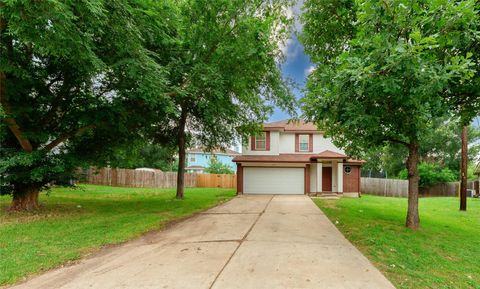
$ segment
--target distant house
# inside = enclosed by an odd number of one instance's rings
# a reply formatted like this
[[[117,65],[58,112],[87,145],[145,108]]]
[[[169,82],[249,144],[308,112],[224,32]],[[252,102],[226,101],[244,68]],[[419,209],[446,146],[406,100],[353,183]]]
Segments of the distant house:
[[[205,169],[209,166],[210,160],[213,156],[219,161],[227,165],[234,171],[236,170],[236,164],[232,162],[233,158],[239,155],[239,153],[235,151],[228,149],[224,151],[220,150],[214,150],[211,152],[204,151],[206,150],[202,148],[194,148],[187,151],[187,157],[186,161],[187,165],[185,169],[189,173],[203,173]]]

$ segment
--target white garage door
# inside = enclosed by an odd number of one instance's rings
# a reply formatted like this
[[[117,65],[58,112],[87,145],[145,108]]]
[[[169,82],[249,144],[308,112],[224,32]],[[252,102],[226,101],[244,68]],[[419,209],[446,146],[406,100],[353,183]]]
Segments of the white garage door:
[[[268,168],[244,167],[244,194],[304,194],[304,168]]]

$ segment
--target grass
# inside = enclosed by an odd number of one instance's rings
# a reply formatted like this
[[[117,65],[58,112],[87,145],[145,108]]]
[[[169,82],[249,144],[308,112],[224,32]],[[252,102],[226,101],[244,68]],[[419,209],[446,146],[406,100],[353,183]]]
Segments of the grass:
[[[336,225],[348,239],[374,263],[397,288],[480,288],[480,199],[468,199],[468,212],[459,212],[459,202],[457,198],[420,198],[420,212],[421,228],[416,231],[411,230],[404,227],[407,204],[407,200],[402,198],[393,198],[364,195],[361,199],[342,198],[338,200],[331,200],[315,199],[316,203]]]
[[[208,189],[202,188],[186,189],[184,200],[175,200],[174,189],[126,188],[86,185],[82,185],[78,189],[64,188],[54,188],[48,195],[42,194],[40,201],[43,206],[39,211],[32,213],[8,213],[6,209],[10,201],[9,196],[0,196],[0,286],[16,282],[30,274],[48,270],[68,261],[75,260],[106,245],[117,244],[139,236],[148,231],[160,228],[169,221],[188,216],[211,207],[234,196],[234,189]]]

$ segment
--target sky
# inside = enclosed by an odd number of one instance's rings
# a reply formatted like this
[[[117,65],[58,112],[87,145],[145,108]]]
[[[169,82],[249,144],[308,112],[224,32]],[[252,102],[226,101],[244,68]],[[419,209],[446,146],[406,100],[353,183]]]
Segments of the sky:
[[[282,65],[282,74],[284,78],[289,78],[295,81],[298,87],[298,88],[293,91],[298,100],[303,95],[302,91],[305,85],[307,76],[311,72],[314,67],[310,61],[309,57],[305,53],[302,45],[294,35],[288,42],[285,49],[286,61]],[[288,119],[290,115],[283,111],[277,108],[270,118],[270,121],[275,121],[279,120]]]
[[[295,19],[292,36],[284,44],[281,48],[285,57],[285,62],[281,65],[283,77],[291,79],[295,81],[298,87],[293,92],[297,99],[301,98],[303,94],[302,90],[303,90],[308,75],[314,67],[309,58],[305,53],[303,46],[299,41],[296,36],[297,33],[301,33],[302,29],[302,25],[298,17],[301,12],[301,8],[303,4],[303,0],[298,0],[295,5],[289,8],[288,13],[289,16]],[[290,118],[290,115],[283,111],[277,108],[271,116],[269,121],[276,121]]]

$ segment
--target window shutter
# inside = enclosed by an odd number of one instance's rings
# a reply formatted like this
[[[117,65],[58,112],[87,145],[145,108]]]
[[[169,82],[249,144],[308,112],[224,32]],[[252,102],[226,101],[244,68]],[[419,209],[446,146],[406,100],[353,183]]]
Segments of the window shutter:
[[[251,149],[253,152],[256,148],[255,147],[255,140],[256,142],[255,137],[256,136],[252,136],[251,139]]]
[[[297,134],[295,134],[295,152],[299,152],[299,135]]]
[[[266,134],[265,136],[266,146],[265,144],[266,151],[270,151],[270,132],[268,131],[264,134]]]
[[[313,152],[313,134],[309,134],[309,152]]]

